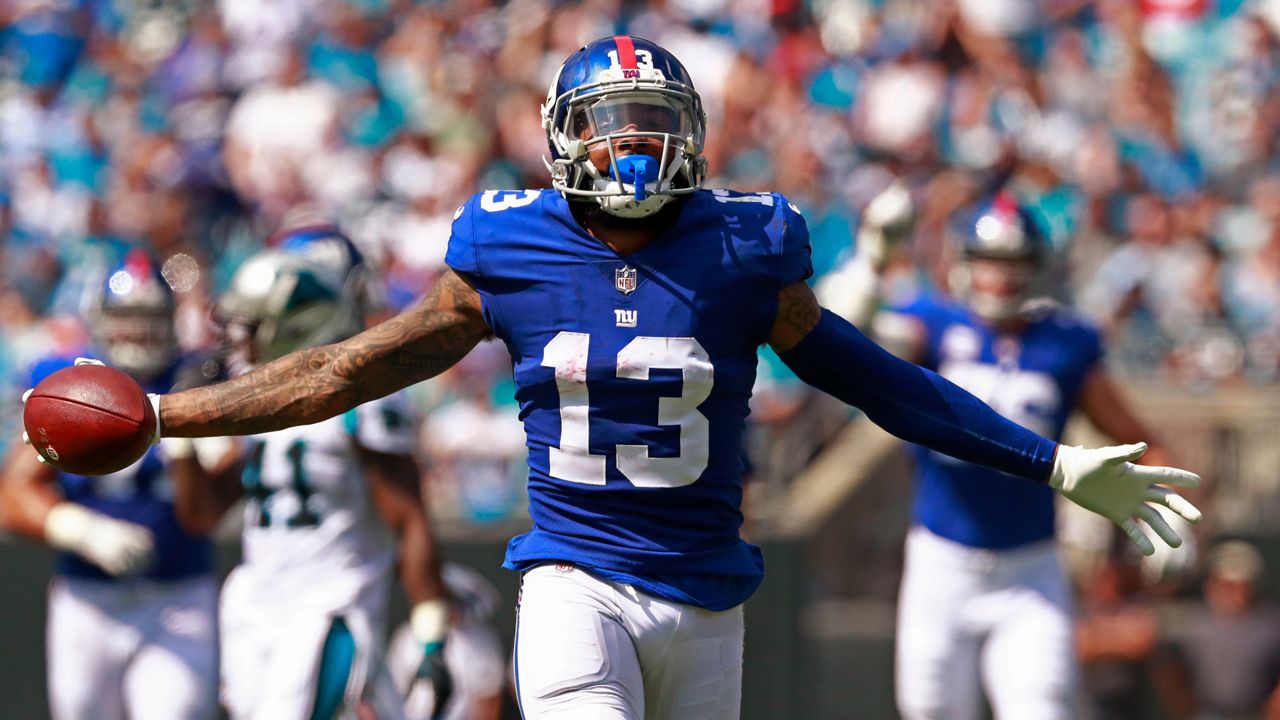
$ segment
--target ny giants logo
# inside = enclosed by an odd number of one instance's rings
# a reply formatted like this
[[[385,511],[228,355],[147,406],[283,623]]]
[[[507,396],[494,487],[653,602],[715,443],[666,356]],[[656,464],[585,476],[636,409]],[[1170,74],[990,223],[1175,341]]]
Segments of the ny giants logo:
[[[615,326],[625,328],[636,328],[638,321],[638,310],[619,309],[615,309]]]

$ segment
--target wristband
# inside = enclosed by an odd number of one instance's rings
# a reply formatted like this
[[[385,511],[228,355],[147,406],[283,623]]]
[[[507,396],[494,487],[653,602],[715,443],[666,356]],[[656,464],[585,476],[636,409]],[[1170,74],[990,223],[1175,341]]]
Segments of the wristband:
[[[161,416],[160,401],[161,395],[154,393],[148,393],[147,397],[153,408],[156,423],[154,436],[152,444],[158,444],[162,438],[161,425]]]
[[[447,602],[441,598],[417,603],[412,609],[410,617],[410,624],[414,637],[422,644],[438,643],[443,639],[446,630],[448,610]]]

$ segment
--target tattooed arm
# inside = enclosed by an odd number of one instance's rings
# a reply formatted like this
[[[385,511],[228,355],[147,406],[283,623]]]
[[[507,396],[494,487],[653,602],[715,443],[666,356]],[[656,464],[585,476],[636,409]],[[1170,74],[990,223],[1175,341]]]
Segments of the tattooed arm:
[[[491,332],[482,317],[480,296],[462,276],[447,270],[424,299],[406,311],[354,337],[335,344],[296,351],[231,381],[164,396],[161,401],[161,426],[165,437],[191,437],[253,434],[317,422],[436,375],[451,367]]]
[[[782,353],[798,344],[820,322],[822,310],[812,290],[803,280],[791,284],[783,288],[779,295],[778,312],[768,340],[769,345],[777,352]]]

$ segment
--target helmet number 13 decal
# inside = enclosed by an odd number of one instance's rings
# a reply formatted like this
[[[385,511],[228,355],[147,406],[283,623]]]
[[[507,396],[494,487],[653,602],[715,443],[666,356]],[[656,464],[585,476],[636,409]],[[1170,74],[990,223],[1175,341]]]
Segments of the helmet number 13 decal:
[[[704,348],[693,337],[674,338],[641,336],[633,339],[617,355],[617,377],[647,382],[651,369],[671,369],[683,372],[680,397],[658,397],[658,425],[679,427],[679,453],[673,457],[650,457],[649,446],[624,444],[615,446],[618,471],[637,487],[654,488],[686,486],[696,481],[708,465],[710,421],[697,408],[710,395],[713,385],[714,369]],[[606,481],[606,455],[590,453],[589,432],[589,397],[586,374],[590,334],[562,331],[545,346],[542,366],[554,368],[560,403],[561,430],[560,445],[549,449],[549,473],[558,479],[590,485],[604,485]]]
[[[635,64],[635,68],[653,70],[652,56],[651,51],[638,48],[634,50]],[[609,50],[607,53],[610,59],[611,67],[615,69],[622,69],[617,50]]]

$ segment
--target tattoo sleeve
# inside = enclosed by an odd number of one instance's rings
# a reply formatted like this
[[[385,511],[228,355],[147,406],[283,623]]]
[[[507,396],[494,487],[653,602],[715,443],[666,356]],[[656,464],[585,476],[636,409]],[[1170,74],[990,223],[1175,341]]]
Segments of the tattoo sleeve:
[[[223,383],[164,396],[161,403],[161,427],[164,435],[194,437],[256,434],[320,421],[436,375],[451,367],[490,333],[481,313],[480,295],[460,275],[448,270],[422,301],[404,312],[343,342],[296,351],[235,379]]]
[[[786,286],[780,291],[777,315],[767,342],[777,351],[783,352],[800,342],[821,321],[822,309],[809,286],[803,280]]]

